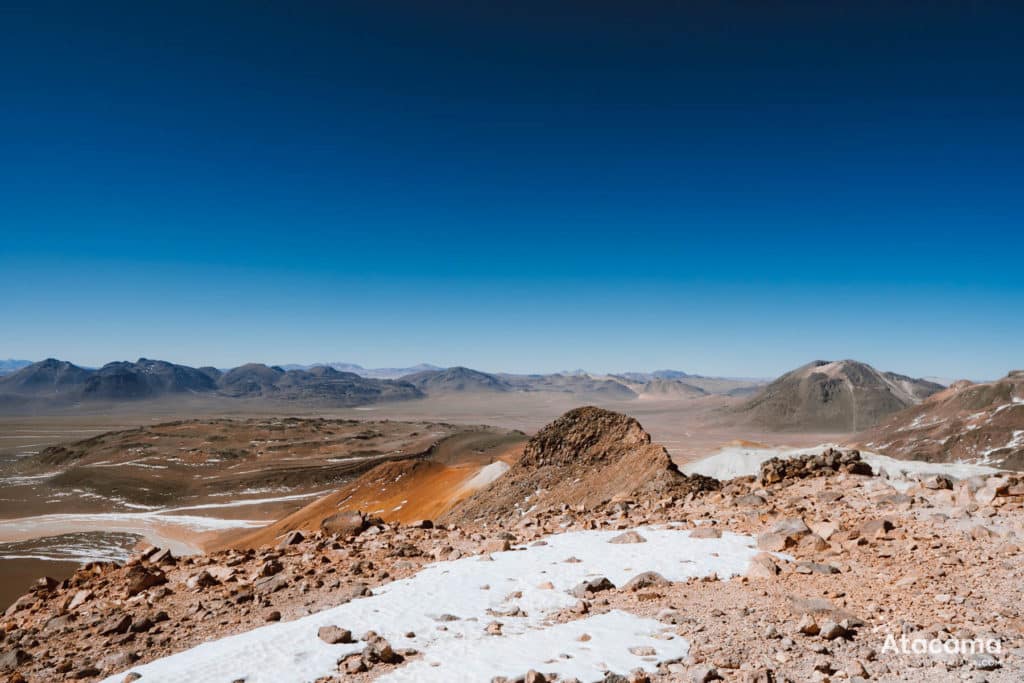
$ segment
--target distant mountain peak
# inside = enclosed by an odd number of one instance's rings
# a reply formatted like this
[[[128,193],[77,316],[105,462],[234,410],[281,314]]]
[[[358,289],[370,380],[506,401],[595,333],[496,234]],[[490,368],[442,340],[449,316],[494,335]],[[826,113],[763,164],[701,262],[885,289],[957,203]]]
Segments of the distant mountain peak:
[[[782,375],[737,409],[763,428],[778,431],[852,432],[872,426],[884,418],[909,406],[916,405],[929,396],[943,389],[941,385],[895,373],[879,371],[866,363],[850,359],[834,360],[816,360]]]

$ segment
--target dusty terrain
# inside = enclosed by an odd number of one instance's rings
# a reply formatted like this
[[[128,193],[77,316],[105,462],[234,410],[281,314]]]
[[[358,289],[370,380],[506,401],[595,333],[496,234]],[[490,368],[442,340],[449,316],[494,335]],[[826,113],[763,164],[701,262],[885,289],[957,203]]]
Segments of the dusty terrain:
[[[424,564],[520,553],[570,531],[612,531],[611,542],[644,544],[657,527],[674,529],[710,544],[731,533],[747,535],[763,553],[752,557],[742,577],[713,576],[673,582],[635,565],[635,580],[618,584],[591,579],[574,589],[575,606],[553,614],[547,628],[620,612],[655,618],[669,630],[665,637],[685,638],[691,646],[683,658],[636,657],[649,672],[614,671],[626,680],[810,681],[814,680],[1019,681],[1024,673],[1024,617],[1017,599],[1024,577],[1019,545],[1024,533],[1024,481],[1004,474],[957,482],[939,475],[899,484],[875,477],[854,452],[830,452],[789,461],[767,461],[757,475],[721,482],[690,478],[669,467],[651,495],[632,495],[644,482],[615,467],[629,459],[658,460],[655,445],[625,417],[582,412],[541,432],[526,448],[550,482],[574,467],[557,456],[585,443],[597,468],[610,474],[606,500],[561,505],[554,498],[525,513],[510,508],[481,524],[409,525],[367,517],[333,532],[283,533],[272,546],[183,558],[149,548],[125,564],[92,564],[64,582],[44,582],[9,608],[4,620],[3,666],[28,680],[91,679],[128,670],[205,641],[369,597],[377,586],[414,575]],[[416,662],[422,653],[404,643],[431,642],[431,634],[402,634],[371,622],[337,624],[359,642],[347,648],[330,680],[367,680]],[[885,647],[889,636],[940,642],[966,640],[998,644],[998,653],[930,654],[893,652]],[[493,622],[468,625],[498,638],[526,616],[516,614],[516,595],[508,595]],[[604,443],[613,447],[623,434],[633,438],[602,456]],[[320,641],[346,643],[332,632],[320,632]],[[699,556],[683,557],[681,563],[702,561]],[[404,644],[393,649],[379,638]],[[489,496],[485,487],[474,498]]]
[[[203,445],[204,437],[169,437],[144,444],[155,454],[172,462],[148,461],[149,455],[116,452],[115,445],[131,443],[130,430],[183,421],[252,420],[269,424],[289,416],[330,420],[394,421],[492,426],[531,434],[561,414],[580,405],[578,397],[567,392],[454,393],[441,397],[332,410],[265,401],[225,400],[207,396],[178,397],[173,401],[151,400],[120,404],[91,403],[38,415],[0,415],[0,477],[4,483],[0,501],[0,544],[79,531],[101,532],[112,527],[110,513],[118,513],[117,530],[142,534],[182,552],[193,551],[206,540],[211,518],[240,522],[273,520],[294,512],[332,488],[322,477],[359,472],[356,463],[326,463],[332,456],[308,445],[296,449],[310,459],[282,460],[282,453],[254,457],[279,472],[300,481],[297,490],[241,494],[262,476],[243,459],[227,463],[214,452],[231,448],[253,449],[245,434],[227,435],[227,441]],[[601,400],[595,404],[635,416],[678,464],[713,452],[735,437],[775,445],[809,446],[843,437],[831,434],[773,434],[751,427],[732,427],[727,409],[742,400],[722,395],[683,399]],[[65,475],[69,486],[53,487],[49,475],[58,469],[41,468],[33,460],[48,448],[97,437],[108,432],[128,432],[120,437],[103,437],[96,442],[100,448],[106,443],[109,457],[91,458]],[[17,579],[19,562],[59,561],[59,548],[36,544],[31,553],[0,546],[7,559],[0,567],[6,588],[0,597],[6,603],[27,585]],[[183,505],[219,505],[180,512],[205,526],[200,530],[182,524],[171,527],[148,514]],[[83,552],[63,555],[83,562],[100,547],[110,545],[104,537],[96,536],[79,545]],[[135,463],[124,467],[94,466],[104,460]],[[66,576],[68,564],[54,564],[51,573]],[[391,445],[409,454],[424,445]],[[182,482],[167,476],[171,468],[187,477]],[[216,480],[228,488],[216,491],[208,482]],[[311,440],[299,430],[295,431],[296,441]],[[186,459],[177,448],[196,449]],[[262,488],[281,488],[276,480],[267,482]],[[301,483],[319,476],[323,485]],[[154,509],[126,507],[126,503],[150,506]],[[70,515],[74,518],[53,518],[53,514]],[[356,439],[352,451],[364,447]],[[11,519],[27,520],[12,527]],[[237,505],[255,499],[276,499]],[[72,482],[96,486],[95,491]]]
[[[277,519],[337,488],[384,460],[438,456],[439,462],[457,462],[466,454],[468,466],[477,461],[483,443],[514,444],[525,437],[509,430],[431,422],[362,421],[320,418],[187,419],[94,434],[113,420],[76,417],[11,421],[8,427],[7,460],[0,468],[5,485],[0,505],[0,551],[3,582],[0,599],[8,603],[28,585],[24,573],[49,561],[48,574],[64,577],[72,567],[65,560],[122,559],[140,537],[184,553],[202,549],[226,529],[252,527]],[[49,439],[60,440],[60,445],[46,445]]]

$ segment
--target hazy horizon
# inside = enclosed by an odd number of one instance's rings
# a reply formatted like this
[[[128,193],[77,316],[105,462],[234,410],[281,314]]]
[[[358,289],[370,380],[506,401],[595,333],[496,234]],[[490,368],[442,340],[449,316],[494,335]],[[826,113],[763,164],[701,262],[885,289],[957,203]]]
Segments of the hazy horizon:
[[[98,362],[78,362],[71,357],[49,356],[45,358],[32,359],[11,357],[0,361],[37,362],[51,358],[72,363],[80,367],[96,369],[110,362],[134,362],[143,358],[168,362],[193,367],[214,367],[220,370],[227,370],[250,363],[256,363],[287,368],[292,366],[303,367],[338,365],[354,365],[368,371],[391,369],[411,369],[420,366],[431,366],[441,369],[463,367],[482,372],[496,374],[514,374],[523,375],[585,372],[592,375],[614,375],[626,373],[652,373],[662,371],[680,371],[690,375],[732,379],[771,380],[798,367],[817,361],[854,360],[867,363],[878,370],[907,374],[899,369],[880,366],[860,358],[813,358],[797,366],[788,367],[772,374],[761,374],[743,375],[725,372],[721,373],[706,372],[700,369],[674,366],[644,367],[622,367],[614,369],[600,369],[581,367],[565,367],[550,369],[521,368],[511,370],[506,368],[479,367],[462,363],[442,364],[429,361],[419,361],[407,363],[389,363],[373,365],[347,360],[319,361],[296,361],[274,362],[262,360],[249,360],[221,365],[197,360],[187,362],[179,359],[153,356],[139,356],[110,359]],[[954,381],[964,379],[979,382],[995,380],[1018,368],[1009,368],[1000,375],[989,377],[971,377],[950,375],[941,373],[923,373],[915,377]]]

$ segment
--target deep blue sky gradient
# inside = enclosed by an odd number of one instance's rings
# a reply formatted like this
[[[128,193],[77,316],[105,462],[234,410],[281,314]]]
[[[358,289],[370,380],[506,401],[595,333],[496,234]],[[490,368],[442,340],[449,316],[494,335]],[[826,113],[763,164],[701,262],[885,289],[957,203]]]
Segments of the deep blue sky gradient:
[[[1005,2],[733,2],[681,3],[32,3],[0,14],[0,357],[60,357],[86,364],[146,356],[197,364],[347,360],[370,366],[431,362],[512,371],[678,369],[707,373],[767,377],[816,358],[853,357],[913,375],[995,377],[1024,364],[1024,40],[1024,4]]]

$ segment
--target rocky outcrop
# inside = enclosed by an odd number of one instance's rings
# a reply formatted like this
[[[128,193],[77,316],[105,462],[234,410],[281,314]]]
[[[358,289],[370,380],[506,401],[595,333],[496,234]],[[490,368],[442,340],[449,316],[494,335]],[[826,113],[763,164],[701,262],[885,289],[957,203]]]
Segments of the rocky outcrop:
[[[570,411],[545,427],[528,442],[520,459],[500,478],[489,487],[456,506],[445,518],[452,520],[470,521],[517,518],[529,513],[568,505],[588,508],[635,496],[656,497],[668,495],[684,495],[717,488],[717,481],[704,477],[688,477],[677,469],[664,447],[652,443],[650,436],[634,418],[596,407],[584,407]]]
[[[842,451],[829,448],[819,454],[798,456],[791,458],[773,458],[761,464],[758,480],[765,485],[781,482],[786,480],[829,475],[840,472],[858,475],[871,476],[873,472],[871,466],[862,460],[858,450]]]

